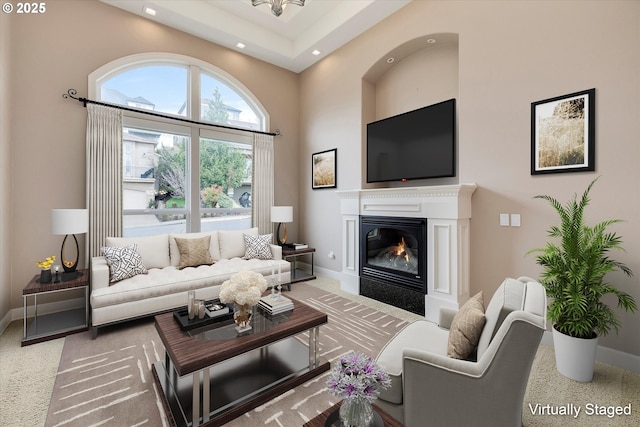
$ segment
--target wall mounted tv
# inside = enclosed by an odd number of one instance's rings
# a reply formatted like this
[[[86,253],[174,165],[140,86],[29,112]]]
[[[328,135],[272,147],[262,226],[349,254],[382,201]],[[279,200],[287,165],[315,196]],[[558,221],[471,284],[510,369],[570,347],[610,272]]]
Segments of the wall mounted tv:
[[[409,180],[455,176],[455,141],[456,105],[455,98],[435,104],[367,124],[367,183]]]

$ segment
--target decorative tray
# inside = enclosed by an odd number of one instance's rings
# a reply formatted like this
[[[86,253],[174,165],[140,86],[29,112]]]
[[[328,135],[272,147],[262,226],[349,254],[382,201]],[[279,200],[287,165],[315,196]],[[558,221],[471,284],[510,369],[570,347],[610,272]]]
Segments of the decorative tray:
[[[186,307],[174,312],[174,317],[179,324],[182,330],[189,330],[216,323],[233,318],[233,312],[230,307],[222,303],[217,299],[215,300],[207,301],[205,304],[205,315],[203,319],[196,317],[190,320],[188,317],[188,311]]]

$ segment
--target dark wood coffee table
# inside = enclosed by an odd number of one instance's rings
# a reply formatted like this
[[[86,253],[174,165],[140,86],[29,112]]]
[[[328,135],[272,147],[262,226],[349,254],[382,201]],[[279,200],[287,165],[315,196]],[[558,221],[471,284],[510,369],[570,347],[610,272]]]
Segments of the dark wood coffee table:
[[[254,309],[251,331],[239,334],[235,331],[232,319],[189,331],[183,331],[171,312],[154,317],[156,328],[165,347],[165,360],[154,363],[153,371],[155,380],[162,392],[163,403],[173,426],[219,426],[330,369],[330,364],[318,357],[319,326],[327,322],[327,315],[292,298],[295,310],[273,316],[267,315],[258,308]],[[308,347],[296,335],[309,331]]]

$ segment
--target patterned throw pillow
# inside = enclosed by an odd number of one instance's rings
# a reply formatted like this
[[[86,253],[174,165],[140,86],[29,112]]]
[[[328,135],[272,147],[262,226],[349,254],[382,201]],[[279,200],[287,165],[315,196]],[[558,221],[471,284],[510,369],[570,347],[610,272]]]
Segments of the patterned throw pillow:
[[[258,259],[267,260],[274,259],[270,247],[270,243],[272,239],[272,234],[260,235],[253,235],[243,234],[246,248],[245,259]]]
[[[146,274],[147,270],[143,264],[141,255],[138,253],[136,244],[132,244],[124,247],[102,247],[101,252],[106,259],[110,269],[110,282],[114,283],[127,278],[133,277],[139,274]]]
[[[210,265],[214,263],[209,250],[211,236],[205,236],[200,238],[175,238],[176,243],[180,254],[178,269],[182,269],[186,267],[196,267],[202,265]]]
[[[450,328],[448,340],[447,356],[452,358],[461,359],[465,359],[473,352],[477,345],[486,320],[484,312],[483,295],[481,291],[466,302],[455,315]]]

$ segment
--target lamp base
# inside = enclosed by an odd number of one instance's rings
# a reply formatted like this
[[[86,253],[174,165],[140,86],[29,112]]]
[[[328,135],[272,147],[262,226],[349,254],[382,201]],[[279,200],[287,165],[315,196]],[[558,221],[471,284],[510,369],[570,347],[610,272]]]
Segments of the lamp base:
[[[279,222],[278,225],[276,232],[276,239],[277,243],[281,246],[285,246],[286,245],[287,235],[286,224]],[[283,235],[281,239],[280,235],[280,229],[282,225],[283,231]]]

